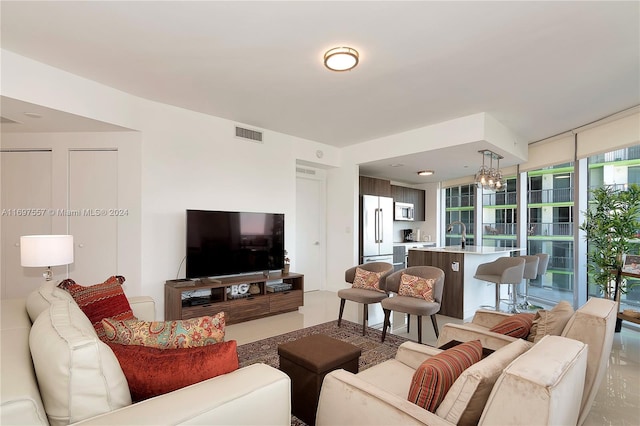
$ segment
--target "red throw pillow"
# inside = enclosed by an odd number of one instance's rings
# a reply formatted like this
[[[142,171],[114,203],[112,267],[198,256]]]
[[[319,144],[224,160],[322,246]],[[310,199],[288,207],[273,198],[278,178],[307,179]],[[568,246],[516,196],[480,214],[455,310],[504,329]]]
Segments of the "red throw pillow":
[[[416,297],[417,298],[423,299],[428,302],[434,302],[433,292],[433,288],[435,284],[435,280],[414,276],[404,273],[402,273],[398,294],[402,296]]]
[[[133,314],[131,307],[126,297],[122,288],[122,284],[126,279],[122,276],[112,276],[103,283],[85,287],[75,283],[73,279],[66,279],[57,286],[69,292],[79,307],[92,323],[100,339],[104,339],[104,329],[101,322],[103,318],[113,318],[117,320],[122,320],[137,319]]]
[[[108,343],[119,362],[127,381],[133,402],[139,401],[170,392],[238,369],[239,365],[237,353],[237,342],[232,340],[211,345],[191,348],[167,349],[162,349],[133,345],[125,345]]]
[[[489,331],[518,338],[527,338],[531,328],[536,314],[524,313],[509,316],[493,327]]]
[[[425,360],[414,373],[408,396],[409,401],[425,409],[434,413],[455,381],[462,373],[466,369],[482,359],[482,346],[479,340],[462,343]]]

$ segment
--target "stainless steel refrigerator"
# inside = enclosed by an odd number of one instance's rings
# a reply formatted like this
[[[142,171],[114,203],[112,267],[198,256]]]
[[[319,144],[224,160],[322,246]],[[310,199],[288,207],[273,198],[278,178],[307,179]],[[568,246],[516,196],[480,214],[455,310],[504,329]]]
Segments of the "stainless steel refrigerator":
[[[361,214],[362,252],[362,263],[366,263],[378,261],[387,262],[393,265],[393,199],[389,197],[365,195],[362,197]]]

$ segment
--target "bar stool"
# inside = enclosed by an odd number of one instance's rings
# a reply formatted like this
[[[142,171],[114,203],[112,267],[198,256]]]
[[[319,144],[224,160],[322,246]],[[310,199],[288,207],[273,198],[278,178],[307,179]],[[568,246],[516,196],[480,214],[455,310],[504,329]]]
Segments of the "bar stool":
[[[527,281],[525,281],[525,288],[528,288],[528,283],[530,279],[534,279],[537,277],[538,271],[539,262],[540,258],[534,255],[519,256],[525,260],[525,266],[523,274],[523,279]],[[528,309],[528,306],[518,305],[517,302],[517,285],[513,285],[510,289],[510,293],[509,306],[511,307],[510,312],[517,312],[517,308]]]
[[[535,255],[539,260],[537,270],[535,276],[526,276],[525,272],[525,278],[532,279],[545,275],[548,267],[549,259],[549,255],[545,253],[539,253]],[[525,284],[525,289],[523,297],[523,301],[518,306],[523,309],[543,309],[539,306],[533,305],[528,301],[529,289],[529,280]]]
[[[496,284],[495,310],[500,311],[500,284],[510,284],[515,296],[515,286],[521,283],[523,279],[525,264],[525,259],[522,257],[500,257],[494,261],[479,265],[474,276],[476,279],[489,282]],[[515,303],[512,308],[515,312]]]

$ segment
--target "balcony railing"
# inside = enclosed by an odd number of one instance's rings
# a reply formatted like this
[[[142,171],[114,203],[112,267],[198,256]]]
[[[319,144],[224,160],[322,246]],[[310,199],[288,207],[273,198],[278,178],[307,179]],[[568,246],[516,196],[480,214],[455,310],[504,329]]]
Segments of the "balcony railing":
[[[569,222],[554,222],[552,223],[535,223],[529,224],[527,232],[528,236],[569,236],[573,235],[573,224]],[[497,224],[491,223],[483,223],[483,231],[484,235],[516,235],[517,233],[518,224],[512,223],[501,223]]]
[[[573,188],[561,188],[559,189],[551,189],[533,190],[529,190],[528,197],[528,203],[532,204],[547,203],[569,202],[573,202]]]

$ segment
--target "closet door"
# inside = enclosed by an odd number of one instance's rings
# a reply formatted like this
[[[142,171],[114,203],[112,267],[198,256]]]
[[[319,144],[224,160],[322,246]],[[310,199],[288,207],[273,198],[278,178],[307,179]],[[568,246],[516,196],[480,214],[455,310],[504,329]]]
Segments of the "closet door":
[[[1,298],[22,298],[40,286],[44,281],[42,274],[46,268],[22,268],[20,261],[20,235],[52,234],[52,216],[49,211],[52,206],[52,151],[6,151],[1,153],[1,231],[2,235],[1,270]],[[66,276],[66,266],[52,268],[55,279]]]
[[[69,233],[74,236],[74,261],[69,270],[69,276],[79,284],[90,285],[102,282],[112,275],[117,275],[117,234],[118,230],[117,199],[118,153],[114,150],[71,150],[69,154],[69,188],[68,209],[75,214],[69,217]]]

